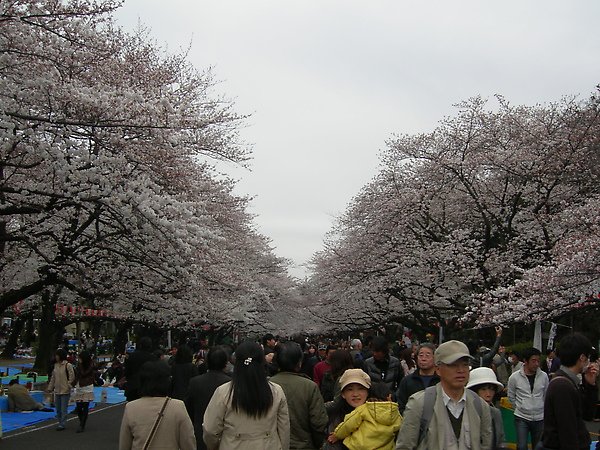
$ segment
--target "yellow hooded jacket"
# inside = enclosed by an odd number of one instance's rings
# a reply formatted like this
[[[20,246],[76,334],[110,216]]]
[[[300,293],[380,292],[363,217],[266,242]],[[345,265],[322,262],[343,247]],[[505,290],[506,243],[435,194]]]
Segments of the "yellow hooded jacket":
[[[342,439],[345,446],[352,450],[393,450],[395,447],[395,440],[402,421],[399,411],[397,403],[388,401],[379,402],[368,402],[358,407],[344,417],[344,421],[338,425],[334,431],[335,436],[339,439]]]

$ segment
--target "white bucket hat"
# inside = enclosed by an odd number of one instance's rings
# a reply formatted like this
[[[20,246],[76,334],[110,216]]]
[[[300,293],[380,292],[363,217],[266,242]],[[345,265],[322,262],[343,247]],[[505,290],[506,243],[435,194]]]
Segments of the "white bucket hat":
[[[492,384],[497,386],[497,388],[503,388],[504,386],[502,383],[498,382],[494,371],[490,368],[484,367],[474,369],[470,372],[469,379],[468,383],[466,387],[469,388],[480,385],[487,384]]]

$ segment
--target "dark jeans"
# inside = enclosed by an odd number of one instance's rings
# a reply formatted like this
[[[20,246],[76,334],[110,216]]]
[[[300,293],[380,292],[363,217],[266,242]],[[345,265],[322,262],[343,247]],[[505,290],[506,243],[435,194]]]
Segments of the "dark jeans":
[[[517,436],[517,450],[527,450],[528,434],[531,435],[532,448],[535,449],[541,437],[543,429],[543,420],[539,421],[528,421],[515,415],[515,428]]]

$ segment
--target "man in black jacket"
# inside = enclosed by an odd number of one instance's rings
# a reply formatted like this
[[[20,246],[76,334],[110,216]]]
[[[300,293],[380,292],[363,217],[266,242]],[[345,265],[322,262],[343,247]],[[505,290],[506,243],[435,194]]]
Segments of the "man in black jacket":
[[[124,370],[126,381],[125,390],[125,394],[127,401],[132,401],[140,398],[139,388],[140,388],[139,374],[143,364],[148,361],[153,361],[158,358],[152,352],[152,341],[149,337],[145,336],[140,338],[135,351],[128,356],[125,362],[125,366]]]
[[[186,407],[194,425],[194,431],[196,438],[198,450],[204,450],[207,448],[202,438],[203,434],[202,426],[204,414],[212,396],[218,387],[232,380],[225,372],[229,356],[227,352],[223,347],[218,346],[210,349],[207,355],[206,360],[208,371],[204,374],[193,377],[190,381],[187,394],[185,400]]]
[[[374,336],[371,346],[373,356],[365,360],[364,364],[365,368],[364,370],[370,377],[373,384],[381,382],[384,386],[383,392],[394,395],[400,381],[404,374],[398,358],[390,355],[388,342],[384,336]]]
[[[591,439],[584,420],[590,420],[593,414],[593,410],[598,394],[598,388],[596,381],[598,370],[598,363],[590,363],[590,358],[593,348],[589,340],[584,336],[578,333],[565,336],[561,339],[558,352],[562,364],[550,383],[546,392],[544,406],[544,428],[542,438],[544,449],[573,450],[590,448]],[[577,377],[582,373],[582,381]]]
[[[439,376],[436,374],[434,360],[435,345],[430,343],[425,343],[419,346],[417,353],[417,370],[411,374],[404,377],[400,383],[396,395],[396,400],[399,406],[400,412],[403,413],[409,398],[415,393],[423,390],[430,386],[437,384],[440,380]]]

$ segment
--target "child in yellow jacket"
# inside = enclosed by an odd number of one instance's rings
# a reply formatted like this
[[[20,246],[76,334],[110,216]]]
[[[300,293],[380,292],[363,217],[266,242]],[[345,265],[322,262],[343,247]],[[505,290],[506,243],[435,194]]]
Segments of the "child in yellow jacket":
[[[349,369],[340,379],[342,390],[341,396],[356,409],[345,416],[343,422],[338,425],[328,440],[331,444],[341,439],[346,447],[351,450],[393,450],[395,446],[395,440],[402,421],[397,403],[389,401],[389,397],[382,401],[382,397],[374,392],[376,388],[371,390],[371,396],[367,401],[367,395],[353,392],[370,385],[370,378],[363,376],[364,372],[359,369]],[[344,380],[344,375],[351,371],[362,371],[350,374]]]

